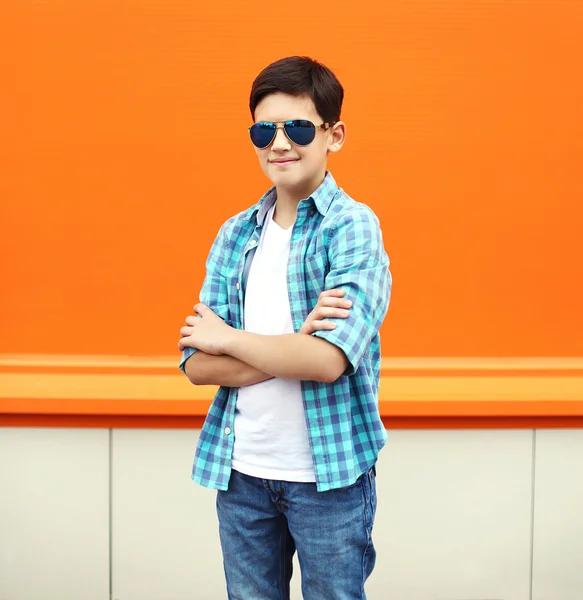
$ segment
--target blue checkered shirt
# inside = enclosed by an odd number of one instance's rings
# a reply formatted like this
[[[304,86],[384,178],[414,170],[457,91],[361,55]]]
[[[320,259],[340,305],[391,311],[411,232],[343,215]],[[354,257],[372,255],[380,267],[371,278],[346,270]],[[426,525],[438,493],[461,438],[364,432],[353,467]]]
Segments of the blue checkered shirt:
[[[335,319],[335,330],[319,331],[313,333],[342,349],[349,362],[348,370],[332,384],[306,380],[301,382],[304,409],[318,490],[322,491],[351,485],[364,472],[372,467],[387,437],[377,408],[381,358],[379,329],[388,309],[391,291],[391,276],[378,219],[368,207],[351,199],[336,183],[328,172],[323,182],[309,198],[300,202],[292,232],[288,268],[288,289],[293,326],[296,333],[315,306],[322,291],[337,288],[345,289],[345,297],[353,302],[348,319]],[[252,207],[229,219],[221,228],[211,248],[206,265],[206,275],[199,299],[231,326],[243,330],[244,287],[254,251],[259,243],[266,214],[276,200],[276,191],[272,188]],[[227,490],[231,471],[231,459],[235,434],[234,425],[238,388],[220,387],[211,405],[200,435],[191,478],[201,485],[221,490]],[[196,350],[186,347],[179,367],[184,370],[184,363]]]

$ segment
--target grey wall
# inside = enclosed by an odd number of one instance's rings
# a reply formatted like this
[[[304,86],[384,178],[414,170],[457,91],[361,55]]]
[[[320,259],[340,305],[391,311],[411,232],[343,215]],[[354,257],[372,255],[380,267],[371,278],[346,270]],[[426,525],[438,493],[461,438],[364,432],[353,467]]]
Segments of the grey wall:
[[[108,600],[111,588],[113,600],[208,600],[226,598],[214,505],[215,493],[195,485],[189,478],[198,431],[186,430],[100,430],[0,428],[0,600]],[[427,431],[389,431],[389,442],[379,458],[377,479],[379,503],[374,538],[378,553],[377,566],[367,586],[369,600],[581,600],[583,593],[583,430],[431,430]],[[300,599],[299,575],[293,580],[294,599]]]

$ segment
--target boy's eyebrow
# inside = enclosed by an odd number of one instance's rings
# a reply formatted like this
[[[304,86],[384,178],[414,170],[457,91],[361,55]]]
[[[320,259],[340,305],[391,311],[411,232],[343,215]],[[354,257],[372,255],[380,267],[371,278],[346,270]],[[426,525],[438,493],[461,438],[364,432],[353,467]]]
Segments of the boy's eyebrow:
[[[271,119],[264,119],[258,120],[255,122],[266,122],[279,123],[296,120],[311,120],[304,117],[291,117],[293,118]]]

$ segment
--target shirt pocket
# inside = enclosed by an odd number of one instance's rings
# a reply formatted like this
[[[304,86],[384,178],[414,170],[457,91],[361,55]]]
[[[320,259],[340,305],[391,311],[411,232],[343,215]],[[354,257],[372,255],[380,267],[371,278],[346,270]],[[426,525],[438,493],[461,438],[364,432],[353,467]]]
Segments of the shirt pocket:
[[[329,264],[325,253],[317,253],[306,258],[304,264],[304,270],[306,290],[308,298],[312,301],[316,301],[321,292],[325,290],[325,283],[326,277],[329,271]],[[314,307],[313,305],[310,310]]]

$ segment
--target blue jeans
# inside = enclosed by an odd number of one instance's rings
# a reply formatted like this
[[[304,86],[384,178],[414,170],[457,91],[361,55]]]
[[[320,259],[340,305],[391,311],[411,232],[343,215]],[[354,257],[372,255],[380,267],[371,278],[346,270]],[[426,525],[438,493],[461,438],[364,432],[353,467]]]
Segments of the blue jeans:
[[[303,600],[365,600],[364,584],[373,569],[376,555],[371,536],[376,508],[375,471],[374,467],[349,487],[317,493],[315,483],[300,483],[260,479],[232,471],[228,490],[217,492],[217,514],[229,600],[288,600],[290,596],[290,582],[292,574],[292,558],[297,549],[302,579]]]

